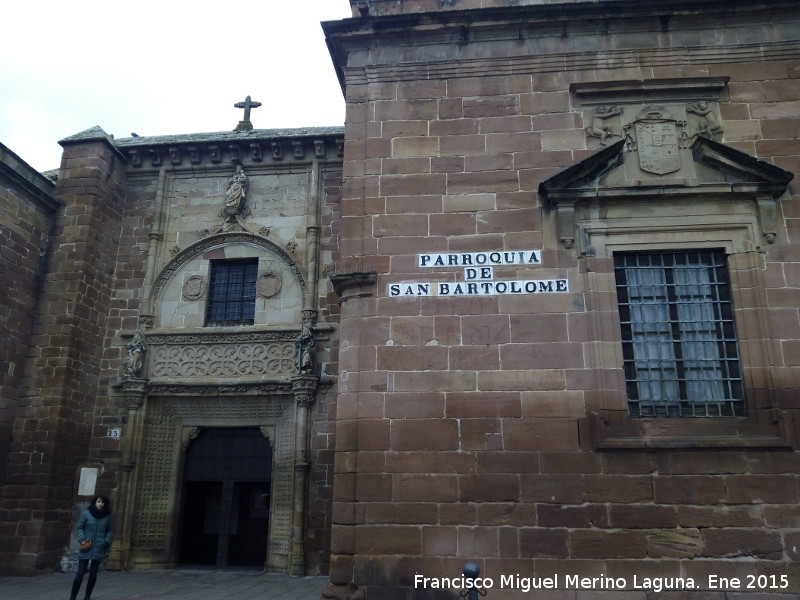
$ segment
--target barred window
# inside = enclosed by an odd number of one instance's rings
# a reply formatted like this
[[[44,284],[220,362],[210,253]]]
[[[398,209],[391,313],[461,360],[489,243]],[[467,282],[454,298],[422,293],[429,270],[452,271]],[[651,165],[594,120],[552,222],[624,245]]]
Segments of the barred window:
[[[629,414],[633,417],[687,417],[744,416],[746,411],[730,293],[730,286],[725,253],[718,249],[667,252],[614,253],[615,273],[622,332],[623,362],[627,390]]]
[[[236,325],[250,325],[254,324],[256,288],[256,282],[258,267],[258,259],[218,260],[211,261],[211,265],[206,314],[206,324],[219,326]]]

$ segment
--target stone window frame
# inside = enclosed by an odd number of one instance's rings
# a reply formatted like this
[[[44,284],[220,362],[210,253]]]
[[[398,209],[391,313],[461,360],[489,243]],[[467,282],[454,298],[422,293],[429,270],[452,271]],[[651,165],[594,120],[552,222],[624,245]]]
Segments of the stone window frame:
[[[206,297],[205,322],[205,327],[250,326],[254,324],[255,307],[257,296],[257,283],[259,272],[259,259],[254,257],[240,258],[210,259],[208,269],[208,289]],[[214,315],[220,305],[224,306],[223,312],[225,317],[231,317],[229,305],[240,313],[238,319],[214,318]],[[238,295],[231,294],[231,290],[235,290],[236,281],[232,282],[228,279],[231,274],[237,275],[236,270],[241,270],[241,289]],[[218,279],[224,276],[224,284],[219,284]]]
[[[651,175],[640,180],[625,170],[632,159],[625,138],[600,148],[596,153],[539,184],[539,191],[550,226],[551,242],[577,256],[585,295],[589,340],[586,353],[587,368],[594,376],[585,386],[587,416],[580,423],[582,439],[596,449],[641,449],[715,447],[748,447],[787,448],[795,443],[791,413],[781,409],[771,387],[770,328],[763,277],[766,248],[786,237],[778,219],[780,197],[785,196],[793,174],[701,134],[682,153],[682,160],[693,161],[696,169],[686,171],[686,177]],[[613,268],[613,251],[662,250],[721,248],[726,251],[748,410],[747,417],[629,418],[622,363],[622,345]],[[580,106],[639,101],[718,101],[728,80],[724,78],[574,84],[570,89]],[[705,203],[706,210],[696,210],[696,205]]]
[[[700,223],[689,217],[654,221],[651,217],[601,218],[576,219],[581,269],[589,316],[590,339],[596,340],[587,356],[589,369],[596,374],[596,398],[590,402],[585,423],[592,446],[598,449],[639,449],[709,447],[790,447],[792,439],[790,417],[775,406],[769,389],[758,390],[769,369],[769,325],[763,310],[765,305],[764,254],[757,242],[762,236],[757,214],[754,210],[749,218],[745,215],[731,218],[728,222]],[[629,252],[710,249],[720,248],[726,253],[747,406],[747,417],[642,418],[629,416],[622,367],[622,343],[613,267],[614,252]],[[636,203],[625,202],[626,209],[636,213]],[[612,205],[624,201],[609,199],[604,204]],[[694,201],[703,202],[702,196]]]
[[[745,416],[747,406],[740,366],[737,332],[735,328],[726,253],[717,248],[661,251],[613,252],[614,268],[622,335],[623,361],[630,415],[638,418],[701,417]]]

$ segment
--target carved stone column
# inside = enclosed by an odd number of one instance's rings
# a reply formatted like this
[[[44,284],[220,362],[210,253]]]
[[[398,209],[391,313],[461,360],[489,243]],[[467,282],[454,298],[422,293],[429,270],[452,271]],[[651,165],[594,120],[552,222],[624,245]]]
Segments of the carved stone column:
[[[134,504],[136,488],[136,475],[137,450],[141,445],[141,423],[143,419],[143,407],[147,393],[146,389],[147,379],[127,378],[122,381],[120,388],[121,395],[125,400],[128,410],[127,425],[123,433],[120,464],[118,505],[115,510],[119,517],[117,523],[118,536],[110,550],[108,565],[109,570],[127,569],[131,545],[131,536]]]
[[[297,375],[291,380],[296,404],[295,437],[295,452],[292,515],[292,523],[288,571],[291,576],[305,576],[305,535],[306,503],[308,480],[308,474],[310,463],[308,456],[308,429],[310,408],[314,401],[319,381],[318,375]]]

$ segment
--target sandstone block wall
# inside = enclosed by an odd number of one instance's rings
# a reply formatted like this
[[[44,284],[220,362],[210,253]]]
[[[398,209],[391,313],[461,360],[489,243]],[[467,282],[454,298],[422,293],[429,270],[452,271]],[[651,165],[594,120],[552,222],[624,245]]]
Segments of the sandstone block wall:
[[[755,12],[725,17],[715,2],[660,20],[645,2],[637,16],[608,13],[602,27],[571,4],[556,24],[542,12],[519,10],[508,23],[490,11],[462,12],[459,28],[439,15],[419,19],[353,22],[327,30],[346,87],[347,112],[340,271],[376,273],[371,297],[343,296],[331,583],[364,587],[367,599],[448,598],[435,589],[414,589],[414,576],[454,577],[466,561],[477,561],[485,575],[579,573],[588,576],[694,578],[699,588],[678,598],[724,597],[709,587],[708,576],[784,575],[791,586],[761,591],[779,595],[799,586],[794,543],[799,523],[788,520],[798,499],[797,402],[798,384],[796,274],[800,238],[796,179],[780,201],[779,233],[774,245],[760,244],[761,260],[731,256],[739,293],[737,319],[748,354],[743,357],[753,412],[768,405],[787,415],[785,438],[794,449],[698,448],[600,451],[595,447],[589,416],[624,395],[611,260],[583,256],[559,243],[554,216],[536,193],[540,183],[596,153],[574,88],[575,84],[721,77],[729,79],[718,105],[725,129],[723,143],[797,174],[799,14],[783,2],[781,15]],[[542,249],[541,266],[496,268],[496,279],[567,278],[569,294],[451,297],[389,297],[392,282],[458,281],[464,269],[420,270],[419,253],[490,252],[525,248]],[[489,590],[497,598],[581,598],[592,592],[532,592]],[[607,597],[645,598],[647,591],[631,592]],[[398,14],[411,3],[391,3]]]
[[[125,181],[123,161],[108,140],[102,136],[79,145],[66,145],[56,193],[65,206],[59,213],[52,239],[52,244],[31,337],[31,347],[20,388],[20,408],[17,413],[0,509],[0,521],[5,529],[5,539],[14,540],[14,547],[2,554],[0,567],[5,573],[22,575],[53,570],[69,537],[69,529],[78,471],[88,456],[89,441],[97,433],[94,422],[95,398],[98,392],[101,352],[116,257]]]
[[[5,309],[0,327],[0,363],[4,366],[0,370],[0,482],[5,478],[8,455],[28,348],[29,339],[36,308],[36,300],[42,284],[52,230],[59,203],[55,198],[53,182],[40,175],[5,147],[0,145],[1,168],[0,173],[0,212],[4,216],[0,225],[0,263],[2,267],[4,284],[0,289],[0,305]]]

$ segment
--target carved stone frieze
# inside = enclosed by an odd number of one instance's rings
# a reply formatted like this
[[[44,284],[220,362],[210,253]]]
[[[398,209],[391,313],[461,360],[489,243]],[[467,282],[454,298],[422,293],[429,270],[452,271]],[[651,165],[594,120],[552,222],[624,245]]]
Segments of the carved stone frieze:
[[[207,332],[198,331],[183,333],[171,333],[151,332],[148,338],[148,342],[151,346],[168,345],[198,345],[221,344],[237,344],[251,342],[282,342],[293,343],[298,335],[298,330],[276,330],[241,332],[227,332],[223,331],[217,332],[212,330]]]
[[[151,378],[234,378],[250,376],[271,376],[292,375],[295,369],[296,351],[294,344],[285,342],[273,342],[271,343],[239,343],[206,345],[182,344],[166,344],[154,347],[151,354],[149,374]]]
[[[162,396],[216,397],[225,396],[231,397],[254,396],[268,394],[287,395],[293,393],[291,383],[282,381],[265,382],[257,381],[246,383],[227,384],[223,383],[204,383],[200,384],[187,380],[177,382],[149,381],[147,386],[148,394]]]

